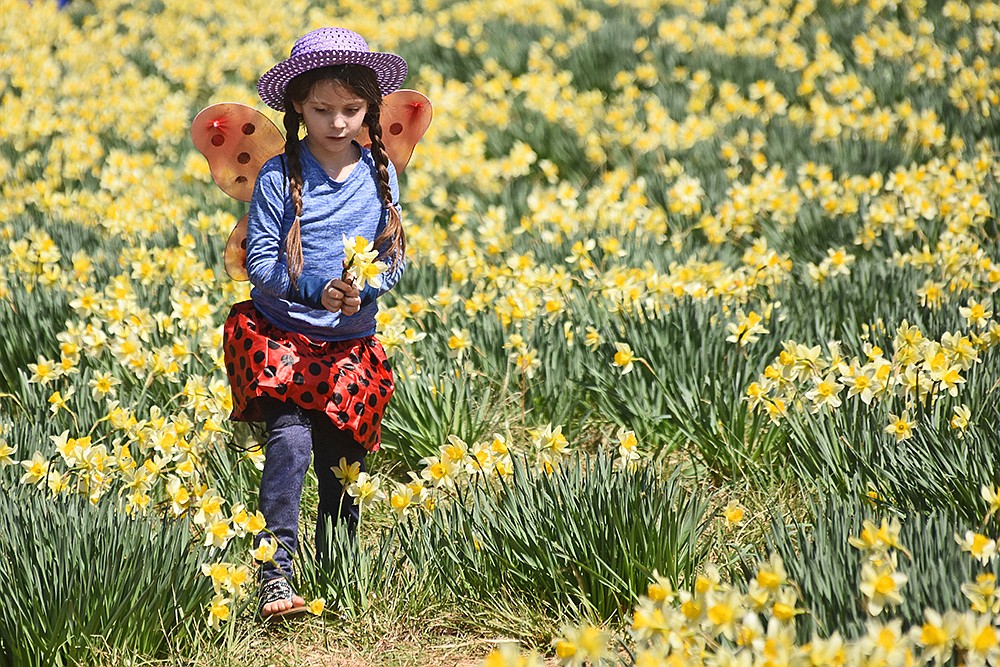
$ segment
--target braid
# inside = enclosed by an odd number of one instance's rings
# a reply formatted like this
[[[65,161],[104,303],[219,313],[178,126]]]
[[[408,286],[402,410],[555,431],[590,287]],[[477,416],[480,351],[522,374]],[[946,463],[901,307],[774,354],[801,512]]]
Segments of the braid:
[[[286,132],[285,152],[288,163],[290,195],[295,209],[295,219],[285,239],[284,248],[288,272],[294,285],[302,274],[304,262],[301,240],[301,228],[303,177],[298,132],[303,119],[294,106],[305,102],[316,83],[322,80],[332,81],[346,87],[368,102],[368,108],[364,120],[369,132],[372,156],[376,167],[379,192],[387,216],[385,227],[372,244],[377,248],[388,247],[379,257],[392,256],[391,265],[394,269],[404,257],[406,244],[400,215],[393,203],[390,185],[389,160],[381,135],[380,114],[382,99],[374,70],[364,65],[343,64],[313,69],[296,76],[288,83],[285,93],[285,111],[283,122]]]
[[[303,184],[298,132],[301,118],[289,102],[283,121],[286,132],[285,153],[288,162],[289,188],[295,212],[294,221],[286,237],[284,247],[287,269],[293,284],[296,284],[303,270],[304,260],[301,239],[300,219],[303,207],[302,200],[302,192]]]
[[[399,262],[405,255],[406,241],[399,212],[393,204],[388,170],[389,160],[381,137],[380,114],[379,105],[369,105],[366,121],[371,141],[371,153],[378,171],[379,187],[384,207],[387,211],[387,221],[383,230],[374,241],[373,245],[379,249],[387,240],[391,240],[391,244],[388,250],[384,255],[392,255],[391,267],[395,268]]]

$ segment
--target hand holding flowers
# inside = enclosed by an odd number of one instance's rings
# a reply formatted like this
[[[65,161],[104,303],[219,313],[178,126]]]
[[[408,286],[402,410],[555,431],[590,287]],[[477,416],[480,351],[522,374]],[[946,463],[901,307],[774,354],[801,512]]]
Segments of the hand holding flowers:
[[[360,292],[357,286],[343,279],[336,278],[328,282],[322,293],[322,305],[331,312],[340,312],[344,315],[349,316],[358,312],[361,303]]]
[[[382,284],[381,276],[388,267],[386,263],[376,260],[378,253],[373,247],[372,242],[360,236],[349,238],[345,235],[343,239],[345,252],[344,269],[342,276],[329,281],[323,291],[322,300],[323,306],[332,312],[340,312],[348,316],[355,314],[360,308],[361,303],[360,292],[369,284],[377,288]]]

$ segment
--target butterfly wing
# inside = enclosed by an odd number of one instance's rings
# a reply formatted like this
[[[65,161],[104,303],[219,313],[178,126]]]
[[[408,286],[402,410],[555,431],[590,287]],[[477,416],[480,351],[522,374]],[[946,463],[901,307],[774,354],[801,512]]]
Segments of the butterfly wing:
[[[240,201],[250,201],[258,173],[266,161],[284,150],[284,138],[276,126],[264,115],[252,107],[236,103],[222,103],[209,106],[200,112],[192,122],[191,132],[194,145],[208,160],[213,179],[225,193]],[[246,268],[246,239],[247,217],[245,214],[231,232],[225,249],[224,260],[226,271],[233,280],[240,281],[248,280]]]
[[[266,161],[284,150],[284,138],[276,126],[264,115],[252,107],[236,103],[222,103],[209,106],[200,112],[192,122],[191,131],[193,141],[196,147],[208,160],[213,178],[217,184],[225,193],[238,200],[250,202],[257,175]]]
[[[397,174],[402,173],[411,158],[414,148],[429,127],[433,113],[432,105],[426,96],[416,91],[403,89],[392,93],[384,98],[380,116],[381,136],[389,158],[396,170]],[[363,128],[357,141],[364,146],[369,147],[371,143],[367,130]]]
[[[248,216],[246,213],[239,221],[233,229],[227,242],[224,258],[226,273],[235,281],[245,281],[249,279],[246,267],[247,243],[247,230]]]

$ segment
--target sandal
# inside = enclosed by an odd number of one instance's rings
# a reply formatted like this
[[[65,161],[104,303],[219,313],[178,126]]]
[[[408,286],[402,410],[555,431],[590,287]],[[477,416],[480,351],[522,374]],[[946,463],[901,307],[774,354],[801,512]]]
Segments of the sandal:
[[[264,607],[268,604],[282,600],[292,601],[295,594],[291,586],[285,578],[279,577],[264,582],[260,587],[257,615],[263,621],[280,618],[288,618],[308,612],[306,606],[292,607],[288,609],[264,614]]]

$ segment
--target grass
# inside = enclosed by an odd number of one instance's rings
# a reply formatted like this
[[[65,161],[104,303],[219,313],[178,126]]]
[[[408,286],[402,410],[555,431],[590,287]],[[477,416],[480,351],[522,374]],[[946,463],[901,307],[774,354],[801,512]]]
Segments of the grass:
[[[499,645],[514,641],[500,633],[476,632],[449,624],[443,610],[435,610],[435,615],[396,616],[388,613],[380,616],[377,623],[343,625],[336,619],[303,619],[269,628],[249,619],[237,621],[234,631],[215,641],[206,641],[193,647],[186,647],[170,657],[161,660],[145,659],[132,654],[107,650],[99,653],[95,664],[111,666],[126,662],[135,667],[239,667],[249,665],[276,667],[404,667],[420,665],[430,667],[471,667],[479,664],[483,657]]]

